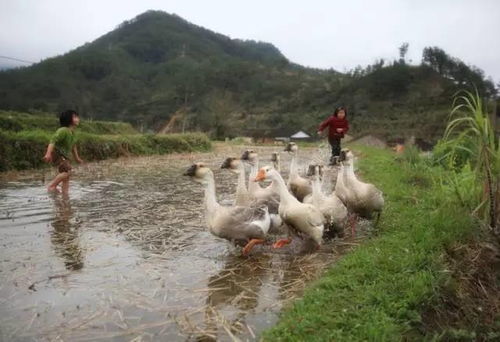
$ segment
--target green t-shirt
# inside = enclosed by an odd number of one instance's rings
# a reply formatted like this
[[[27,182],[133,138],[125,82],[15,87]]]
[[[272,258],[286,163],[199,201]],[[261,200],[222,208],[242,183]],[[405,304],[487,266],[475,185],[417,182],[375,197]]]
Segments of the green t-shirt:
[[[60,127],[56,132],[51,139],[50,143],[53,143],[57,152],[61,153],[67,158],[71,158],[71,152],[72,148],[75,143],[75,136],[72,130],[67,127]]]

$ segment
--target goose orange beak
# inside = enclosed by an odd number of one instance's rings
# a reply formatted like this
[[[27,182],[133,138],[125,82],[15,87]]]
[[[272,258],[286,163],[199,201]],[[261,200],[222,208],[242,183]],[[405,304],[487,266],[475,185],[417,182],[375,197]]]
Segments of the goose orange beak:
[[[261,181],[265,179],[266,179],[266,175],[265,171],[261,169],[262,170],[259,170],[257,175],[255,179],[253,180],[256,182]]]

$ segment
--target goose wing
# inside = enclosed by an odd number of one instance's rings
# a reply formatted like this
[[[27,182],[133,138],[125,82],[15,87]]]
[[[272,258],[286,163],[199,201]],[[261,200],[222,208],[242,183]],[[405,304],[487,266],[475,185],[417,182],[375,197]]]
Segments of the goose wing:
[[[297,229],[302,231],[306,233],[310,228],[315,229],[315,227],[322,227],[324,218],[320,211],[315,206],[308,204],[302,204],[296,207],[285,210],[280,213],[282,217],[285,222],[290,224]]]
[[[222,226],[219,232],[218,236],[225,239],[230,240],[241,241],[245,241],[256,238],[261,239],[265,239],[265,234],[262,229],[259,225],[247,222],[243,222],[235,225],[226,225]]]
[[[323,226],[324,219],[323,215],[319,209],[312,205],[307,205],[307,223],[313,227],[316,227]]]
[[[266,207],[249,207],[237,206],[230,209],[222,220],[218,222],[219,229],[218,230],[218,236],[229,240],[247,240],[253,238],[264,238],[270,223],[269,215]]]
[[[279,205],[280,201],[279,194],[276,194],[264,199],[256,199],[250,203],[249,207],[262,207],[267,206],[270,214],[277,214],[279,209]]]
[[[232,221],[239,222],[249,222],[259,220],[263,220],[266,215],[266,211],[264,205],[257,205],[253,206],[234,206],[228,213],[230,216]]]

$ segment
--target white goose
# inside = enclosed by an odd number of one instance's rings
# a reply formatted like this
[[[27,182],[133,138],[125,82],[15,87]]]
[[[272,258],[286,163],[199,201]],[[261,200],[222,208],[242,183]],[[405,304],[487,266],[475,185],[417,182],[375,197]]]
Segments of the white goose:
[[[325,227],[329,229],[331,232],[342,233],[348,216],[348,212],[346,207],[334,190],[330,195],[324,194],[322,190],[322,183],[320,178],[323,173],[323,166],[317,165],[313,166],[313,172],[315,177],[312,184],[312,195],[307,197],[304,201],[304,203],[310,203],[317,207],[321,212],[325,219]]]
[[[280,195],[279,214],[283,221],[289,227],[295,231],[304,235],[313,240],[319,248],[322,242],[322,237],[324,229],[324,218],[319,209],[312,205],[299,202],[288,190],[284,181],[280,174],[269,165],[260,169],[254,181],[260,181],[268,179],[272,180],[276,185]],[[290,238],[277,241],[273,246],[275,248],[280,248],[291,242]]]
[[[384,203],[383,193],[372,184],[359,181],[354,172],[354,157],[351,151],[347,150],[346,153],[346,158],[340,170],[336,187],[336,192],[346,205],[349,210],[362,217],[369,219],[371,219],[373,214],[377,213],[377,223],[383,209]]]
[[[233,172],[238,172],[239,176],[236,192],[236,199],[235,204],[253,207],[258,207],[267,206],[271,219],[271,226],[269,232],[271,234],[282,234],[286,229],[283,224],[283,222],[278,214],[279,196],[275,187],[271,188],[272,185],[260,191],[256,188],[257,196],[252,196],[247,189],[245,182],[245,171],[244,164],[239,160],[235,158],[229,157],[222,164],[221,168],[228,169]],[[260,187],[252,178],[248,181],[250,182],[250,187]],[[255,152],[251,152],[255,154],[251,157],[255,162],[257,157]],[[270,196],[266,192],[273,188],[273,192]]]
[[[288,182],[287,183],[288,187],[293,195],[300,201],[302,202],[306,196],[312,193],[312,188],[310,182],[306,179],[300,176],[298,172],[297,162],[298,154],[298,147],[296,143],[291,142],[286,146],[285,151],[292,153],[292,158],[290,166]]]
[[[246,177],[245,166],[238,158],[228,157],[221,166],[221,169],[227,169],[233,172],[238,173],[238,181],[236,189],[235,204],[238,205],[249,206],[252,200],[252,199],[248,191],[246,184]]]
[[[258,154],[252,150],[247,150],[242,155],[241,159],[249,163],[251,167],[249,176],[248,191],[251,198],[256,200],[269,202],[268,205],[271,212],[275,212],[274,207],[278,208],[279,198],[278,190],[275,185],[275,182],[273,182],[269,185],[263,188],[256,182],[254,180],[257,175],[258,169],[259,171],[258,165],[259,163]]]
[[[340,168],[337,174],[337,177],[334,191],[344,204],[347,205],[348,201],[348,198],[352,198],[353,194],[352,194],[350,189],[345,186],[344,181],[344,176],[345,168],[344,163],[340,163]]]
[[[206,223],[210,232],[215,236],[229,240],[236,244],[240,245],[244,244],[243,253],[245,255],[249,254],[255,244],[261,244],[265,242],[265,237],[269,230],[271,222],[270,215],[266,206],[254,208],[243,206],[232,206],[226,207],[222,206],[218,203],[216,198],[215,183],[213,172],[206,166],[202,163],[195,163],[184,174],[205,185],[205,197],[204,202]]]

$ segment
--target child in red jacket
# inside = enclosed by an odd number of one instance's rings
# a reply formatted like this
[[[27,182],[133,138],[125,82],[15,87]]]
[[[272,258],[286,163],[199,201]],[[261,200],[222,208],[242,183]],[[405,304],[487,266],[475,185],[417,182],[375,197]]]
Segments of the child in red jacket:
[[[328,139],[332,149],[332,154],[330,162],[330,165],[334,165],[338,162],[341,150],[341,140],[348,131],[349,129],[349,124],[346,118],[347,112],[346,107],[337,107],[335,111],[332,116],[331,116],[321,123],[318,130],[318,134],[321,134],[324,129],[328,127],[329,131],[328,135]]]

